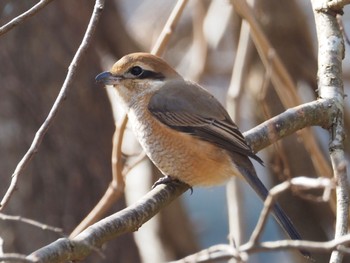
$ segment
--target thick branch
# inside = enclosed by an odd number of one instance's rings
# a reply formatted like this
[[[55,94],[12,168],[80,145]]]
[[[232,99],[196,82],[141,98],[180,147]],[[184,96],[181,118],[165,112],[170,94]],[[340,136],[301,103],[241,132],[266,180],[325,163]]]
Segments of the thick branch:
[[[331,112],[333,112],[329,109],[335,105],[332,100],[321,99],[313,102],[303,104],[293,108],[291,108],[280,114],[266,121],[252,129],[244,133],[245,138],[255,152],[256,152],[274,143],[284,137],[290,135],[303,128],[310,126],[320,126],[328,129],[332,124],[331,121]]]
[[[347,234],[348,228],[349,202],[349,185],[347,180],[346,161],[344,151],[344,95],[342,73],[342,60],[344,56],[344,43],[341,31],[335,14],[340,10],[325,10],[322,8],[330,3],[328,0],[311,0],[314,11],[317,34],[319,46],[318,49],[318,62],[319,96],[322,98],[328,98],[333,100],[334,107],[333,116],[333,124],[329,130],[330,137],[329,150],[334,176],[338,183],[336,188],[337,202],[336,224],[335,233],[335,239]],[[342,262],[343,256],[339,251],[334,251],[329,262],[338,263]],[[344,3],[346,1],[337,1]]]
[[[80,260],[84,258],[94,251],[100,248],[102,244],[124,233],[136,231],[144,223],[154,216],[163,208],[187,190],[190,189],[188,185],[181,183],[172,183],[174,184],[159,185],[135,204],[100,221],[89,227],[74,238],[71,239],[65,238],[60,239],[40,249],[29,255],[27,259],[37,262],[48,262],[52,263],[70,260]]]

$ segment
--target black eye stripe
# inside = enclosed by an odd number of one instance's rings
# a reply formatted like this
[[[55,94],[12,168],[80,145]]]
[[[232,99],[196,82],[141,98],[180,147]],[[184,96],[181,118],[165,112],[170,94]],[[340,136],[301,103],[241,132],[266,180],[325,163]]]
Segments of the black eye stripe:
[[[140,66],[132,66],[128,71],[132,76],[133,74],[133,78],[138,79],[157,79],[161,80],[165,78],[163,74],[149,70],[142,69]]]
[[[161,80],[164,79],[164,75],[161,73],[156,72],[148,70],[143,70],[143,72],[137,77],[140,79],[157,79]]]

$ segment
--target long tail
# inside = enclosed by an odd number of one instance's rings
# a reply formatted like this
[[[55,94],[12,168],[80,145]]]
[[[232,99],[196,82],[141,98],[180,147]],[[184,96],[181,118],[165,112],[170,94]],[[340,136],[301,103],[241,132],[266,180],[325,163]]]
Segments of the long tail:
[[[301,240],[302,238],[301,236],[290,219],[278,203],[275,203],[272,208],[273,214],[278,223],[279,223],[289,236],[291,239],[296,240]],[[248,170],[243,168],[239,168],[240,171],[244,176],[247,181],[250,185],[252,187],[262,200],[265,200],[268,194],[268,190],[257,176],[254,170],[254,174],[253,174]]]
[[[265,200],[268,194],[268,190],[267,189],[258,177],[256,173],[253,165],[249,158],[245,156],[238,154],[232,154],[232,159],[237,166],[240,172],[249,184],[259,196],[263,200]],[[289,236],[292,240],[298,240],[302,239],[300,234],[296,229],[294,225],[279,204],[275,203],[273,207],[273,214],[278,223],[279,223]]]

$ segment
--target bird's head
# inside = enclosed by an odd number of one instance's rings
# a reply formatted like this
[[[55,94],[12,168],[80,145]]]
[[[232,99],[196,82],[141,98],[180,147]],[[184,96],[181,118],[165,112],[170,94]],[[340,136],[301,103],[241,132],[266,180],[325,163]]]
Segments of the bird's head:
[[[96,82],[114,86],[119,94],[126,103],[130,105],[130,100],[136,96],[141,95],[159,89],[165,81],[178,78],[182,78],[177,72],[162,59],[154,55],[147,53],[132,53],[123,57],[115,63],[109,71],[103,72],[96,76]]]

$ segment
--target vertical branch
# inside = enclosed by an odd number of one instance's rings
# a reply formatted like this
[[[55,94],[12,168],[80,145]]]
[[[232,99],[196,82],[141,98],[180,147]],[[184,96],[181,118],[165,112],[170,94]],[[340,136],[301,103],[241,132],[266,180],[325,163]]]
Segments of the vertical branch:
[[[330,135],[329,152],[333,170],[333,174],[337,182],[336,192],[337,200],[336,225],[335,230],[335,239],[347,234],[348,228],[349,202],[349,187],[347,179],[346,166],[346,162],[344,152],[344,95],[342,75],[342,60],[344,56],[344,43],[339,25],[336,18],[336,12],[332,10],[323,7],[327,6],[327,0],[311,0],[314,12],[318,41],[318,77],[319,81],[318,85],[319,95],[322,98],[329,98],[333,100],[333,125],[329,131]],[[344,255],[338,251],[333,251],[330,261],[332,263],[341,263]]]
[[[230,115],[235,122],[239,122],[239,112],[243,91],[243,86],[244,76],[247,66],[248,57],[251,50],[250,28],[247,22],[243,20],[241,25],[238,45],[229,88],[227,95],[227,108]],[[232,246],[239,247],[242,243],[244,239],[243,235],[244,231],[244,223],[242,207],[243,192],[240,185],[239,179],[235,178],[232,178],[227,185],[227,198],[228,208],[229,230],[229,239]]]
[[[186,5],[188,0],[178,0],[164,27],[153,48],[151,52],[153,54],[159,56],[164,53],[165,48],[167,45],[180,17],[181,16]]]

